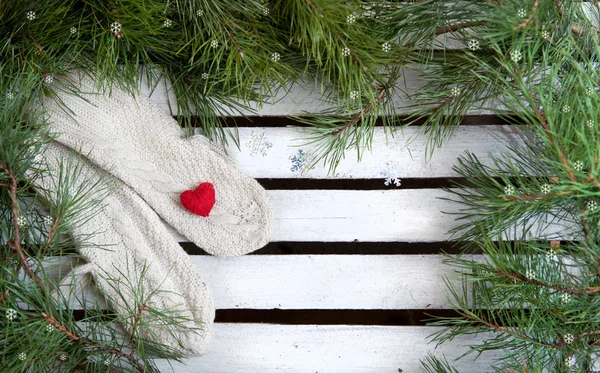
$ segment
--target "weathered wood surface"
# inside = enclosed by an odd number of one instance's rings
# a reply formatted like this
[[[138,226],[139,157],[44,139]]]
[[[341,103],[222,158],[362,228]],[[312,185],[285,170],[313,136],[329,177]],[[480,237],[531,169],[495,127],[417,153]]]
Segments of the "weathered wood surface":
[[[440,357],[444,355],[451,361],[465,352],[465,345],[477,343],[482,337],[458,337],[451,342],[440,346],[434,351],[434,344],[428,345],[426,337],[440,329],[431,327],[384,326],[332,326],[310,325],[234,324],[216,324],[214,331],[214,338],[206,355],[189,359],[185,364],[173,364],[172,368],[164,362],[157,362],[162,373],[255,373],[287,372],[302,373],[326,373],[330,372],[349,373],[383,372],[396,373],[401,369],[406,373],[420,373],[419,359],[424,359],[429,351]],[[484,373],[493,371],[488,364],[490,355],[484,354],[474,362],[472,357],[464,358],[453,364],[462,373]]]

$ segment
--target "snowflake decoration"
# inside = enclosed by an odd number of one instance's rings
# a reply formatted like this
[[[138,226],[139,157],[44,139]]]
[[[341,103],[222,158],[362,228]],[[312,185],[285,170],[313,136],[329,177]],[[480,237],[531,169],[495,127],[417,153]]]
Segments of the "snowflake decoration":
[[[109,359],[105,359],[103,363],[105,366],[109,366],[110,365],[110,361]]]
[[[59,360],[63,362],[66,362],[67,360],[67,356],[66,354],[62,354],[59,356]]]
[[[54,326],[52,324],[48,323],[46,326],[46,330],[47,332],[51,332],[55,330]]]
[[[380,175],[385,178],[384,183],[385,187],[390,185],[393,184],[397,187],[401,187],[401,177],[406,176],[402,172],[398,171],[399,167],[395,162],[386,162],[385,165],[386,166],[384,170],[380,171]]]
[[[590,210],[595,210],[597,206],[597,204],[595,200],[590,200],[592,201],[588,201],[587,205],[587,209]]]
[[[208,73],[204,72],[204,74],[203,72],[201,76],[204,80],[208,79],[209,76]]]
[[[459,96],[460,92],[460,89],[457,87],[453,87],[451,91],[452,96],[456,97]]]
[[[530,280],[536,279],[535,278],[535,272],[532,270],[527,270],[526,273],[526,278]]]
[[[574,339],[574,336],[572,334],[568,334],[564,336],[564,341],[566,344],[570,344],[573,343]]]
[[[116,35],[116,34],[120,34],[122,30],[122,25],[119,23],[115,21],[110,26],[111,32]]]
[[[567,303],[570,302],[571,298],[571,295],[567,293],[563,293],[561,296],[561,300],[563,303]]]
[[[20,227],[25,227],[27,224],[27,220],[24,216],[20,215],[17,219],[17,222]]]
[[[6,99],[11,100],[11,102],[14,98],[14,94],[11,92],[7,92],[5,95]]]
[[[16,310],[11,308],[6,311],[6,318],[10,321],[15,320],[17,316],[17,312]]]
[[[259,135],[253,131],[251,134],[251,139],[245,145],[251,149],[251,157],[260,153],[263,157],[267,155],[267,150],[271,148],[273,144],[266,139],[266,135],[267,134],[263,133]]]
[[[549,32],[547,31],[543,31],[542,33],[542,37],[545,39],[550,39],[550,35],[551,36]]]
[[[382,50],[387,53],[388,51],[389,53],[392,49],[391,44],[386,42],[382,44]]]
[[[196,14],[197,14],[198,17],[200,17],[204,15],[204,14],[203,10],[197,10]]]
[[[164,26],[164,27],[168,28],[172,26],[172,21],[170,19],[166,19],[163,24]]]
[[[552,261],[556,261],[558,258],[556,251],[554,249],[550,249],[547,253],[546,255],[548,259],[548,260]]]
[[[53,224],[53,218],[50,216],[44,216],[43,220],[45,224],[49,226]]]
[[[293,172],[300,172],[304,170],[305,168],[304,162],[307,160],[308,154],[306,153],[301,149],[299,149],[296,155],[293,155],[288,158],[292,161],[292,167],[289,169]]]
[[[26,359],[26,354],[22,352],[22,354],[21,352],[18,356],[18,359],[21,361],[25,361]]]
[[[526,10],[521,8],[521,9],[518,10],[518,16],[521,17],[525,17],[527,14]]]
[[[565,359],[565,363],[568,367],[572,367],[574,366],[576,362],[574,356],[569,356],[569,357]]]
[[[268,16],[270,14],[270,10],[268,6],[264,6],[262,10],[263,15]]]
[[[541,192],[546,195],[546,194],[550,193],[551,188],[549,184],[543,184],[541,187]]]
[[[508,195],[512,195],[514,192],[514,187],[511,185],[509,185],[504,187],[504,194]]]
[[[470,50],[475,51],[479,49],[480,47],[480,45],[479,41],[475,40],[476,39],[472,39],[468,42],[468,46]]]
[[[589,87],[586,90],[586,94],[588,95],[592,95],[594,92],[593,88]]]
[[[75,197],[77,193],[77,189],[73,186],[70,186],[68,190],[69,196],[74,197]]]
[[[573,165],[574,169],[577,171],[581,171],[583,168],[583,162],[578,160],[579,161],[576,161]]]
[[[522,58],[522,53],[519,51],[511,51],[510,56],[511,56],[511,60],[516,63],[517,62],[519,62]]]
[[[30,21],[32,21],[36,19],[36,13],[33,11],[28,11],[26,14],[27,19]]]
[[[562,109],[563,114],[564,113],[566,113],[570,112],[570,106],[568,105],[564,105]]]
[[[210,44],[211,47],[213,48],[217,48],[219,46],[219,42],[216,40],[212,40]]]
[[[279,53],[275,52],[276,53],[272,53],[271,58],[274,62],[275,62],[279,61],[281,56],[280,55]]]
[[[345,56],[349,56],[351,52],[349,48],[345,47],[342,50],[342,54]]]
[[[588,120],[586,124],[587,126],[587,127],[591,128],[594,127],[594,123],[595,124],[593,120]]]
[[[70,33],[73,35],[77,33],[77,28],[75,27],[71,27],[70,29]]]
[[[359,92],[357,91],[351,91],[350,94],[350,98],[353,100],[357,100],[359,97]]]
[[[54,79],[53,75],[51,74],[45,75],[43,79],[44,83],[49,84],[53,83]]]

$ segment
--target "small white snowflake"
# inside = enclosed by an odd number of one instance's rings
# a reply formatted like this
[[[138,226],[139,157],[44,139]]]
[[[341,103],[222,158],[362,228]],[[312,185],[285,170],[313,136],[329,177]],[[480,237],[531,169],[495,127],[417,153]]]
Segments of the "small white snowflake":
[[[47,215],[48,216],[44,216],[43,220],[45,224],[49,226],[53,224],[53,219],[52,217]]]
[[[105,359],[103,363],[105,366],[109,366],[110,365],[110,361],[109,359]]]
[[[595,210],[597,206],[597,204],[595,200],[592,200],[587,202],[587,209],[590,210]]]
[[[574,336],[571,334],[566,334],[564,337],[564,341],[566,344],[570,344],[573,343],[574,339]]]
[[[452,96],[456,97],[459,96],[461,91],[460,90],[458,87],[453,87],[451,91],[452,95]]]
[[[197,10],[196,14],[197,14],[198,17],[200,17],[204,15],[204,14],[203,10]]]
[[[401,178],[406,176],[405,172],[400,171],[401,167],[397,162],[389,161],[385,163],[385,168],[379,173],[385,178],[384,185],[387,186],[393,184],[397,187],[401,187]]]
[[[543,184],[541,187],[541,192],[544,194],[546,194],[550,193],[551,188],[549,184]]]
[[[480,48],[480,44],[478,40],[472,39],[468,42],[468,46],[470,50],[475,51],[479,49]]]
[[[543,31],[542,33],[542,37],[545,39],[550,39],[551,36],[549,32],[547,31]]]
[[[245,144],[251,151],[251,156],[258,155],[256,154],[261,154],[263,157],[267,155],[267,150],[271,148],[273,144],[267,140],[265,133],[259,134],[252,131],[250,140]]]
[[[359,92],[357,91],[351,91],[350,94],[350,98],[353,100],[357,100],[359,97]]]
[[[6,311],[6,318],[11,321],[15,319],[16,319],[17,315],[17,311],[16,310],[11,308]]]
[[[594,127],[595,124],[593,120],[588,120],[586,124],[587,126],[587,127],[591,128]]]
[[[519,62],[522,58],[522,53],[519,51],[511,51],[510,56],[511,54],[511,60],[516,63],[517,62]]]
[[[44,83],[49,84],[53,83],[54,79],[53,75],[51,74],[45,75],[43,79]]]
[[[74,197],[76,196],[77,192],[77,190],[74,186],[70,186],[68,189],[69,196]]]
[[[63,362],[67,361],[67,356],[66,354],[62,354],[59,356],[59,360]]]
[[[33,11],[28,11],[26,14],[27,19],[30,21],[32,21],[36,19],[36,13]]]
[[[536,276],[534,271],[532,270],[527,270],[526,273],[526,278],[530,280],[536,279],[535,278]]]
[[[204,72],[204,74],[203,72],[201,76],[204,80],[208,79],[209,76],[208,73]]]
[[[558,258],[556,251],[554,249],[550,249],[546,254],[548,260],[552,261],[556,261]]]
[[[25,227],[27,224],[27,219],[22,215],[21,215],[17,218],[17,222],[19,226],[20,227]]]
[[[351,52],[349,48],[345,47],[342,50],[342,54],[345,56],[349,56]]]
[[[122,25],[118,22],[114,21],[110,26],[111,32],[114,34],[119,34],[122,30]]]
[[[518,16],[521,17],[525,17],[527,14],[526,10],[522,8],[518,10]]]
[[[55,330],[55,328],[52,324],[48,323],[46,326],[46,330],[47,332],[51,332]]]
[[[561,300],[563,303],[567,303],[570,302],[571,298],[571,295],[567,293],[563,293],[562,295],[561,293]]]
[[[25,361],[26,359],[26,353],[23,352],[18,355],[18,359],[21,361]]]
[[[573,367],[575,365],[576,361],[574,356],[569,356],[569,357],[565,359],[565,364],[569,367]]]
[[[570,106],[568,105],[564,105],[562,109],[563,114],[564,113],[566,113],[570,112]]]
[[[356,20],[356,16],[353,14],[349,14],[351,15],[348,15],[346,19],[347,21],[347,23],[351,24],[355,22]]]
[[[272,53],[271,58],[274,62],[276,62],[280,60],[280,54],[276,52],[274,53]]]
[[[77,33],[77,28],[75,27],[71,27],[70,29],[70,33],[73,35]]]
[[[392,49],[392,47],[390,43],[385,42],[385,43],[382,44],[382,50],[387,53],[388,51],[389,53]]]
[[[172,21],[170,19],[166,19],[163,24],[164,26],[164,27],[168,28],[172,26]]]
[[[574,169],[577,171],[581,171],[583,168],[583,162],[578,160],[579,161],[576,161],[573,165]]]
[[[14,98],[14,94],[11,92],[7,92],[5,95],[6,99],[11,100],[11,102]]]
[[[268,6],[264,6],[262,10],[263,15],[268,16],[270,14],[270,10]]]
[[[589,86],[586,90],[586,94],[588,95],[592,95],[594,93],[594,89],[590,87]]]
[[[514,192],[514,187],[511,185],[509,185],[504,187],[504,194],[508,195],[512,195]]]
[[[219,46],[219,42],[216,40],[212,40],[210,44],[211,47],[213,48],[217,48]]]

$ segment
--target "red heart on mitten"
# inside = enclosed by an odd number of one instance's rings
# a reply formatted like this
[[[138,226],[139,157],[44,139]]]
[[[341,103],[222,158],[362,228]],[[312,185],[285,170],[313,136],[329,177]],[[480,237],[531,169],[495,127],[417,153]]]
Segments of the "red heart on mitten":
[[[213,184],[208,182],[203,182],[194,190],[187,190],[180,194],[180,200],[183,206],[189,211],[194,214],[206,217],[208,216],[215,203],[215,192]]]

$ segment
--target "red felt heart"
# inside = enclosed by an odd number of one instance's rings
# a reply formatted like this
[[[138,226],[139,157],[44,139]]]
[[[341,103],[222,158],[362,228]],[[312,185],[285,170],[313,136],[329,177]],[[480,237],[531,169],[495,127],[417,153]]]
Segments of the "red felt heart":
[[[180,200],[183,206],[189,211],[194,214],[206,217],[208,216],[215,203],[215,192],[213,184],[209,182],[203,182],[194,190],[187,190],[180,194]]]

